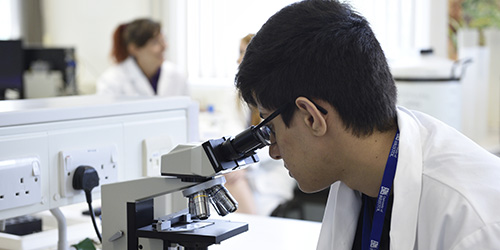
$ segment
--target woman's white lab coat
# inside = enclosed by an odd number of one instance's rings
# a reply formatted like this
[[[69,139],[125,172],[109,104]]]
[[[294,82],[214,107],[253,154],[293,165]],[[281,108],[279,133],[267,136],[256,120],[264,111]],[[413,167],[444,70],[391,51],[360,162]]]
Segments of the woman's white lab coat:
[[[100,94],[120,95],[133,96],[151,96],[155,95],[154,91],[149,81],[136,62],[131,56],[124,61],[108,69],[97,81],[97,93]],[[160,76],[158,81],[157,92],[157,96],[169,96],[188,95],[189,93],[186,79],[175,67],[173,63],[166,61],[162,65]]]
[[[400,130],[400,141],[398,165],[394,183],[394,201],[391,221],[390,242],[391,249],[453,250],[472,249],[500,249],[500,158],[491,154],[452,128],[431,117],[421,113],[407,110],[400,107],[398,111],[398,123]],[[360,193],[351,189],[341,182],[336,182],[331,187],[317,249],[348,250],[352,248],[361,202]]]

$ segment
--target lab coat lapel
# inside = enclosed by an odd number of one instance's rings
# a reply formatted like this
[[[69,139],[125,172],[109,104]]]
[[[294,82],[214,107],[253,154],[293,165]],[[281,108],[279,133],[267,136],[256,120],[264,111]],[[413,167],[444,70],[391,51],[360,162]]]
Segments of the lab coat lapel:
[[[170,93],[175,93],[174,88],[176,87],[175,84],[172,84],[172,71],[170,63],[166,61],[164,61],[161,67],[161,70],[160,75],[158,81],[157,91],[158,95],[163,96],[169,96],[173,95]]]
[[[394,183],[394,200],[391,221],[391,230],[390,234],[391,242],[391,249],[416,249],[417,222],[418,218],[418,211],[420,204],[420,198],[422,186],[423,157],[422,152],[421,131],[415,119],[407,116],[411,116],[402,108],[398,108],[398,124],[400,131],[400,141],[398,163]]]
[[[131,82],[132,85],[137,94],[137,95],[150,96],[154,96],[155,94],[153,90],[149,81],[142,71],[139,66],[136,62],[132,57],[129,57],[124,65],[126,70],[126,72],[128,72]]]
[[[353,190],[348,187],[342,182],[338,181],[331,186],[329,197],[335,197],[335,199],[328,199],[327,209],[324,215],[320,238],[321,239],[318,243],[317,249],[351,250],[358,219],[358,215],[361,205],[361,197],[360,193]]]

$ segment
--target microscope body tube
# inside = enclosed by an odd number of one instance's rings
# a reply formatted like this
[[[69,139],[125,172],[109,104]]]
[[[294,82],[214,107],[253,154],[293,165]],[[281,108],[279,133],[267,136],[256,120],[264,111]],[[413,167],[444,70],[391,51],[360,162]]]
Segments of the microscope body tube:
[[[198,177],[197,182],[228,172],[259,161],[258,156],[254,153],[235,160],[226,160],[221,150],[223,142],[230,140],[228,139],[223,138],[219,139],[209,140],[201,144],[182,144],[177,146],[168,153],[161,156],[161,174],[164,176],[170,176],[184,178],[191,178]]]
[[[259,159],[255,151],[264,147],[270,144],[269,140],[271,131],[267,126],[259,127],[251,126],[237,135],[233,138],[228,138],[224,137],[217,139],[208,140],[201,144],[190,144],[178,145],[168,153],[161,156],[161,174],[164,176],[171,176],[183,178],[201,177],[197,179],[210,178],[219,174],[240,168],[243,166],[258,162]]]

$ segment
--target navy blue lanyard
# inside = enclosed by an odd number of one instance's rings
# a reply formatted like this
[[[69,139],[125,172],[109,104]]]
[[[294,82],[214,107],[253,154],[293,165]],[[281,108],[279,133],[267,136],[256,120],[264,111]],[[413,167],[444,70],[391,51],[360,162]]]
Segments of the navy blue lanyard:
[[[362,243],[362,250],[379,250],[380,240],[384,224],[384,220],[386,212],[387,204],[391,190],[396,170],[398,156],[399,140],[399,130],[398,130],[393,141],[391,149],[386,165],[376,204],[375,211],[373,217],[373,223],[370,222],[370,216],[365,201],[363,220]],[[368,233],[371,227],[371,234]],[[368,197],[364,197],[364,199],[368,199]]]

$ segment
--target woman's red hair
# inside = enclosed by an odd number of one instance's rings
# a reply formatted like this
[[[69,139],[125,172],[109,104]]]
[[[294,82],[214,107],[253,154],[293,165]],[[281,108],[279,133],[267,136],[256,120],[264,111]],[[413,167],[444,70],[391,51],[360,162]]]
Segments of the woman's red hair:
[[[111,54],[117,63],[119,63],[125,60],[129,55],[127,48],[127,45],[124,39],[124,30],[126,29],[127,25],[128,24],[122,24],[117,27],[117,28],[113,34],[113,43],[112,52]]]

